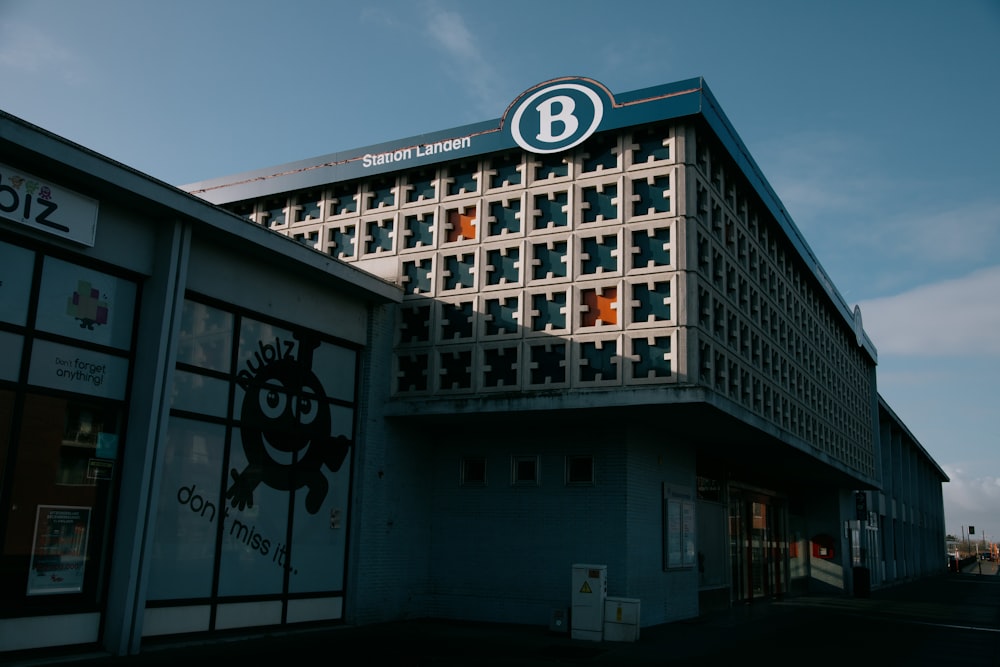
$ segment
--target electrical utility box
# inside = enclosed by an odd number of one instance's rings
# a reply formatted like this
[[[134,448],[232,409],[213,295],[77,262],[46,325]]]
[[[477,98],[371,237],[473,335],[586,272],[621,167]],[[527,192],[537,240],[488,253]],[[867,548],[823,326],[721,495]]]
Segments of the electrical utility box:
[[[604,611],[607,594],[607,565],[575,564],[572,569],[571,638],[598,641],[603,640]]]
[[[635,641],[639,638],[640,626],[640,600],[631,598],[609,597],[605,600],[604,625],[604,639],[608,641],[619,641],[630,642]]]

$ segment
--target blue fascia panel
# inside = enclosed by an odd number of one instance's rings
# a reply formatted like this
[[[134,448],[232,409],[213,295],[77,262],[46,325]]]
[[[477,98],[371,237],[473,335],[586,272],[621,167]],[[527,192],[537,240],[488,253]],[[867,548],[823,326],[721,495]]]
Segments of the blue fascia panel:
[[[505,124],[510,107],[505,116],[497,119],[341,152],[182,186],[187,191],[215,204],[230,203],[361,178],[369,178],[377,174],[411,169],[441,162],[457,160],[517,148],[517,144]],[[589,86],[604,93],[609,98],[604,116],[597,131],[610,130],[697,114],[702,110],[701,94],[704,82],[698,78],[614,96],[601,85],[587,79],[573,78],[565,81],[584,82]],[[552,82],[546,82],[534,88],[539,88]]]

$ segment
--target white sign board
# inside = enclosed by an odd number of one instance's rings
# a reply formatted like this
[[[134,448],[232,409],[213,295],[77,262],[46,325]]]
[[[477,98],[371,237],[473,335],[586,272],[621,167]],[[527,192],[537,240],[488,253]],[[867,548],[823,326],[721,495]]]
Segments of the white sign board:
[[[91,247],[95,244],[99,202],[4,164],[0,163],[0,217]]]

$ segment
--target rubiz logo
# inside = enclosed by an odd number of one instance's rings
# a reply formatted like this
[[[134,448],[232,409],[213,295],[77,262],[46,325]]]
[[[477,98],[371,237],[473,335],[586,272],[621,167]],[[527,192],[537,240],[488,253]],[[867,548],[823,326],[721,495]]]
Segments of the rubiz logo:
[[[4,164],[0,162],[0,217],[25,225],[92,247],[95,241],[98,212],[98,202],[88,197],[47,182]]]
[[[526,151],[545,154],[565,151],[582,143],[597,130],[603,118],[604,108],[603,99],[596,90],[582,83],[569,83],[563,82],[545,86],[531,94],[514,106],[510,122],[510,132],[515,142]]]
[[[26,222],[30,221],[37,225],[53,228],[61,232],[68,232],[70,228],[49,218],[58,209],[58,205],[52,200],[53,194],[50,188],[35,181],[26,179],[18,175],[0,174],[0,211],[20,217],[20,222]],[[10,185],[3,182],[5,176]]]

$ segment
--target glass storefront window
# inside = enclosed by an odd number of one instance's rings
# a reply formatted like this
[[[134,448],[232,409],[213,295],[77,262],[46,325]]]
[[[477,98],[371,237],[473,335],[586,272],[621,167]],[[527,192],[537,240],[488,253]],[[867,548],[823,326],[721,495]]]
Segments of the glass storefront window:
[[[22,326],[26,323],[28,310],[30,302],[31,280],[35,258],[32,252],[22,248],[5,243],[0,242],[0,321]]]
[[[2,552],[1,598],[10,603],[28,597],[60,593],[85,594],[88,601],[96,601],[106,552],[103,548],[112,514],[113,482],[115,478],[121,412],[118,405],[79,399],[28,394],[25,399],[11,483],[10,508]]]
[[[131,346],[137,288],[134,282],[50,257],[45,257],[35,327],[45,332],[125,350]]]
[[[139,288],[137,282],[3,242],[0,251],[0,345],[7,352],[0,361],[0,379],[12,383],[0,395],[0,479],[5,506],[0,526],[0,612],[12,614],[42,614],[99,607],[107,571],[118,481],[131,362],[130,356]],[[40,283],[32,279],[40,265]],[[22,363],[30,350],[29,364]]]
[[[14,405],[14,391],[0,390],[0,483],[5,479],[6,467],[9,444],[9,437]]]
[[[0,380],[16,381],[20,370],[20,366],[22,358],[23,340],[23,336],[0,331],[0,349],[4,350],[4,354],[0,356]]]
[[[358,351],[333,342],[312,331],[226,312],[189,299],[185,305],[169,432],[169,442],[159,502],[149,600],[155,603],[217,597],[243,597],[342,592],[346,565],[346,542]],[[230,354],[233,340],[239,341],[234,360]],[[223,411],[232,395],[231,412]]]
[[[91,396],[124,400],[126,393],[129,370],[129,361],[123,357],[37,339],[33,348],[28,380],[32,384],[58,390],[70,390]]]
[[[252,595],[280,593],[283,587],[283,567],[289,567],[287,534],[289,498],[288,488],[273,488],[263,481],[270,478],[267,471],[259,463],[251,464],[241,447],[232,447],[230,464],[232,475],[227,495],[238,504],[230,507],[223,530],[219,590],[220,595]],[[233,434],[233,442],[238,444],[242,439],[238,428]],[[251,490],[251,484],[242,484],[251,480],[258,482]],[[239,488],[247,491],[246,496],[238,493]]]
[[[150,600],[204,597],[211,595],[212,575],[219,522],[224,520],[226,507],[221,500],[220,488],[226,430],[223,426],[173,417],[169,422],[157,510],[155,543],[151,561],[148,594]]]
[[[223,380],[192,372],[176,370],[175,374],[171,400],[171,409],[186,411],[221,417],[225,417],[228,411],[228,393],[229,383]]]
[[[180,337],[177,355],[178,363],[191,365],[209,370],[228,371],[231,361],[231,355],[234,318],[232,314],[201,303],[186,300],[183,306]]]

